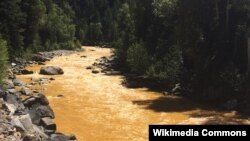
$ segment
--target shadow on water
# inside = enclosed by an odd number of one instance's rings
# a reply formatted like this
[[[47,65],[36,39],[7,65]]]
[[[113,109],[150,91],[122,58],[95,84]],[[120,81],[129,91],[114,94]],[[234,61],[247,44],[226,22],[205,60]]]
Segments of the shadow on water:
[[[173,86],[169,86],[171,85],[166,82],[152,79],[150,79],[144,76],[140,76],[133,74],[127,74],[123,75],[125,76],[123,81],[122,83],[125,87],[130,88],[148,88],[149,90],[158,92],[169,91],[172,87],[173,89]]]
[[[187,114],[191,117],[189,118],[198,119],[206,119],[201,123],[204,124],[212,125],[221,124],[246,124],[246,120],[249,120],[249,116],[243,115],[238,113],[234,111],[226,111],[217,107],[215,107],[212,103],[211,105],[207,105],[202,103],[195,103],[194,101],[180,97],[171,96],[167,96],[163,97],[163,96],[157,99],[153,100],[147,100],[133,101],[133,104],[135,104],[139,106],[143,106],[145,109],[152,110],[156,112],[164,112],[168,113],[179,112],[187,112]]]
[[[195,104],[188,100],[184,99],[180,97],[173,97],[168,96],[164,97],[160,97],[157,99],[153,100],[149,100],[133,101],[133,105],[134,104],[141,106],[145,106],[146,109],[152,110],[156,112],[183,112],[187,111],[194,110],[198,109],[200,107],[196,104]]]
[[[191,98],[180,96],[160,96],[159,98],[152,100],[144,100],[132,101],[133,104],[144,107],[145,109],[150,110],[157,112],[186,112],[190,115],[191,118],[207,118],[203,124],[244,124],[244,120],[249,120],[250,116],[232,111],[226,110],[220,107],[217,103]],[[127,74],[120,68],[114,65],[113,61],[106,61],[109,65],[108,65],[114,72],[118,71],[123,73],[108,73],[105,75],[123,75],[124,80],[121,82],[124,87],[136,89],[137,88],[147,88],[148,91],[159,92],[170,91],[174,87],[165,82],[149,79],[143,76],[139,76],[135,74]],[[187,112],[189,111],[194,111],[192,112]],[[106,59],[108,58],[103,58]]]
[[[206,111],[204,112],[198,112],[191,114],[191,117],[196,118],[206,118],[206,120],[203,124],[211,125],[224,124],[233,124],[242,125],[247,124],[246,121],[247,120],[249,120],[249,118],[250,117],[239,114],[238,115],[235,111],[227,113],[222,113],[214,111]]]

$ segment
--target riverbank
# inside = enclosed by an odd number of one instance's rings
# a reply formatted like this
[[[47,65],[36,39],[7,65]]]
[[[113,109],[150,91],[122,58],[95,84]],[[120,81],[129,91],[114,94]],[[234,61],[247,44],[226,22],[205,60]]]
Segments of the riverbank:
[[[54,78],[52,77],[46,79],[42,79],[32,80],[32,83],[27,83],[22,81],[18,79],[18,75],[29,75],[35,72],[25,69],[27,66],[31,66],[37,64],[44,65],[45,62],[51,60],[56,56],[60,56],[75,53],[75,51],[57,50],[59,51],[45,52],[41,52],[33,55],[32,60],[28,61],[21,58],[15,58],[11,64],[11,68],[9,70],[9,79],[4,81],[4,86],[0,88],[0,140],[7,141],[13,140],[18,141],[24,140],[25,141],[50,141],[65,140],[69,141],[72,140],[76,140],[75,135],[69,135],[67,136],[61,133],[57,132],[57,126],[53,119],[55,118],[54,112],[50,106],[47,97],[41,93],[41,91],[32,88],[33,85],[40,84],[50,83]]]
[[[112,58],[112,50],[107,48],[89,47],[84,47],[86,51],[74,53],[66,56],[59,56],[54,58],[50,61],[45,62],[45,66],[59,66],[64,70],[64,74],[53,76],[54,80],[50,83],[39,85],[33,85],[32,88],[42,91],[47,97],[55,113],[57,126],[59,131],[67,134],[74,133],[79,141],[85,140],[90,141],[100,140],[143,141],[148,140],[148,125],[151,124],[250,124],[249,118],[243,117],[236,112],[232,110],[225,111],[212,108],[206,105],[196,103],[190,100],[174,95],[164,95],[160,92],[154,91],[144,87],[129,88],[124,86],[125,76],[114,70],[109,70],[103,71],[98,65],[102,57]],[[19,75],[17,78],[27,83],[32,83],[31,79],[51,78],[39,74],[39,70],[43,65],[36,64],[25,68],[35,74],[23,75]]]

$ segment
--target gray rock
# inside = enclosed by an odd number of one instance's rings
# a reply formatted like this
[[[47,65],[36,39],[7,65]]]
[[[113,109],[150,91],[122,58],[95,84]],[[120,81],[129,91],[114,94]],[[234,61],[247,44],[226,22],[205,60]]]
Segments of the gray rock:
[[[11,94],[15,94],[16,92],[16,90],[14,89],[7,89],[7,93],[8,92]]]
[[[20,102],[19,100],[20,100],[18,96],[14,94],[6,94],[5,99],[6,102],[10,104],[14,104],[17,108]]]
[[[20,70],[21,74],[25,75],[28,74],[33,74],[35,72],[31,71],[30,71],[26,69],[22,70]]]
[[[45,62],[51,60],[41,55],[37,54],[35,55],[33,55],[32,60],[38,62]]]
[[[36,103],[37,99],[35,97],[31,96],[32,97],[29,97],[23,101],[23,103],[26,107],[30,107],[34,105]]]
[[[42,118],[47,117],[49,117],[53,119],[55,118],[53,110],[48,106],[36,104],[37,105],[34,105],[30,108],[29,113],[31,117],[33,123],[37,125],[39,125]]]
[[[32,134],[26,134],[23,139],[23,141],[40,141],[40,140],[36,135]]]
[[[47,135],[51,136],[50,135],[55,133],[55,130],[49,130],[45,129],[44,131]]]
[[[19,116],[19,120],[23,126],[25,130],[26,131],[32,133],[34,132],[34,130],[32,122],[30,117],[27,113],[27,115],[23,115]]]
[[[62,68],[55,66],[48,66],[46,67],[42,67],[40,70],[40,74],[47,75],[59,75],[64,74],[64,70],[63,72]]]
[[[41,105],[49,105],[49,102],[46,96],[42,94],[38,94],[34,96]]]
[[[56,125],[54,121],[49,117],[45,117],[41,119],[40,125],[44,127],[44,128],[48,130],[52,130],[56,131]]]
[[[25,83],[18,79],[14,79],[13,82],[15,86],[24,86],[25,84]]]
[[[38,95],[28,97],[28,98],[23,101],[23,104],[27,107],[31,107],[36,104],[43,105],[49,105],[49,102],[46,96],[42,94],[36,94]]]
[[[27,87],[22,87],[20,91],[22,93],[20,94],[27,95],[31,94],[30,89],[26,88]]]
[[[52,134],[48,141],[68,141],[68,139],[65,135],[57,133],[58,134]]]
[[[77,140],[76,136],[73,134],[69,135],[68,134],[68,139],[71,140]]]
[[[20,130],[25,131],[26,130],[20,121],[18,116],[13,116],[11,120],[11,125],[14,127],[18,128]]]
[[[43,128],[35,125],[33,125],[33,127],[35,131],[35,132],[41,139],[41,141],[45,141],[46,140],[47,141],[48,137],[49,139],[48,135],[45,134]]]
[[[5,88],[10,89],[14,88],[15,87],[13,82],[10,80],[4,80],[3,85]]]
[[[13,104],[8,103],[4,104],[6,105],[8,110],[10,111],[11,115],[13,115],[17,109],[17,108],[18,107]]]

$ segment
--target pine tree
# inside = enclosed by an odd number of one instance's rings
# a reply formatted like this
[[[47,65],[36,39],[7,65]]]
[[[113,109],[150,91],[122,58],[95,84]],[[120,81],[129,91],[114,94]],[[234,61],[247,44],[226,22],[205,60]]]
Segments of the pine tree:
[[[8,64],[8,57],[7,46],[7,42],[0,37],[0,84],[1,84],[3,79],[5,78],[7,73],[6,73],[8,66],[7,68]]]
[[[23,26],[25,23],[25,15],[21,10],[20,6],[21,2],[21,0],[1,0],[0,3],[0,18],[1,16],[0,25],[0,31],[4,39],[6,39],[7,42],[10,48],[11,55],[13,56],[14,54],[19,55],[21,55],[23,48],[23,33],[24,31]]]

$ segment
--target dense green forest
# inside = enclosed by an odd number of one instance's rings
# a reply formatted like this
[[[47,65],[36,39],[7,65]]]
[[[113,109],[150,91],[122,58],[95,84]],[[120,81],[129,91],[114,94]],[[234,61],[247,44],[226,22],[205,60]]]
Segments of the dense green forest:
[[[249,83],[248,73],[250,69],[249,53],[250,41],[250,0],[130,0],[1,0],[0,3],[0,69],[0,78],[4,77],[3,72],[6,67],[7,57],[11,60],[14,56],[26,56],[28,53],[47,50],[62,49],[74,49],[80,47],[80,45],[92,45],[107,46],[115,48],[116,62],[118,66],[136,74],[145,76],[150,79],[160,82],[167,87],[171,87],[180,82],[183,93],[189,95],[196,95],[217,97],[232,96],[234,97],[240,94],[246,94],[250,91],[248,87]]]

